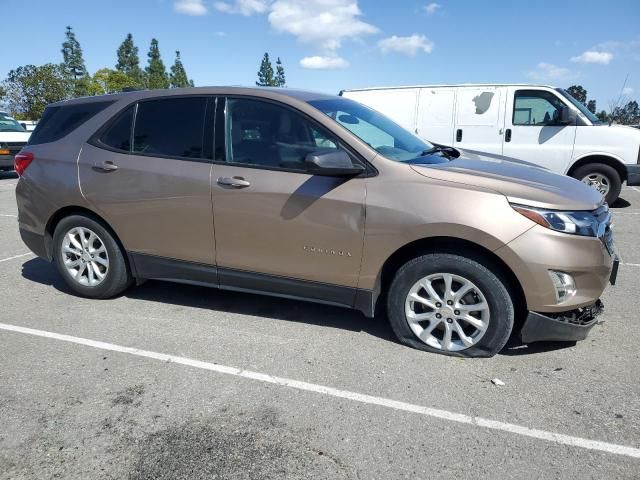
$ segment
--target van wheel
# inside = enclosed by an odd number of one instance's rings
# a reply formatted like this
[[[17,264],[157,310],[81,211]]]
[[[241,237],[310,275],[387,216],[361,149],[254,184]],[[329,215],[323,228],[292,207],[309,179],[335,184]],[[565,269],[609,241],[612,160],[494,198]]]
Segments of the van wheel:
[[[404,344],[425,351],[460,357],[491,357],[502,349],[510,336],[514,322],[514,309],[513,302],[503,281],[485,266],[469,258],[451,254],[428,254],[411,260],[398,270],[390,287],[387,305],[390,324],[399,341]]]
[[[56,227],[53,239],[53,252],[54,260],[59,271],[73,292],[84,297],[105,299],[113,297],[121,293],[131,285],[132,278],[127,266],[123,253],[112,235],[104,226],[92,219],[81,215],[72,215],[61,220]]]
[[[611,205],[618,197],[621,191],[621,187],[622,181],[619,174],[616,169],[608,165],[600,163],[590,163],[577,168],[573,173],[573,177],[595,188],[603,194],[607,203]]]

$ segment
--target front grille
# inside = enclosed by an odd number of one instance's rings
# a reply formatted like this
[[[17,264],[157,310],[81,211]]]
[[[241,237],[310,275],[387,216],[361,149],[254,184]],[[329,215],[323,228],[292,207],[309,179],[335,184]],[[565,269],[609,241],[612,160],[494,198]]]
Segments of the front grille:
[[[592,212],[596,220],[595,224],[593,226],[594,232],[596,236],[602,239],[608,233],[611,228],[611,223],[612,217],[607,203],[605,203],[597,209]]]
[[[598,317],[604,310],[604,306],[600,300],[598,300],[592,305],[591,305],[566,312],[555,314],[544,314],[550,317],[567,324],[582,326],[588,326],[596,322]]]
[[[15,156],[24,146],[26,146],[27,142],[4,142],[7,146],[9,150],[10,154]]]

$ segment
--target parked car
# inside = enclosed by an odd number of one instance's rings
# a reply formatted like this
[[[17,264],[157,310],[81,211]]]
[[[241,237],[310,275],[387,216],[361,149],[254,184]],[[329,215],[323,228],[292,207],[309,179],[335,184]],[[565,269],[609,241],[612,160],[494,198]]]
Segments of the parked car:
[[[395,120],[407,129],[432,142],[464,149],[466,155],[483,159],[512,158],[538,164],[557,173],[569,175],[593,186],[605,195],[608,203],[613,203],[619,196],[622,183],[626,181],[628,185],[640,185],[640,131],[627,127],[604,124],[591,112],[563,89],[539,85],[452,85],[378,88],[342,91],[341,95],[365,104]]]
[[[35,128],[37,124],[37,121],[31,120],[22,120],[18,123],[25,129],[25,131],[31,132],[36,129]]]
[[[26,145],[30,135],[20,124],[20,123],[6,112],[0,110],[0,171],[8,171],[13,170],[14,156]]]
[[[448,150],[432,146],[375,111],[346,98],[293,90],[226,87],[145,91],[78,99],[48,106],[27,147],[15,159],[20,178],[16,190],[21,238],[40,257],[54,262],[73,293],[92,298],[116,297],[140,279],[158,279],[299,299],[354,308],[371,318],[379,305],[386,305],[389,321],[400,342],[422,350],[460,356],[490,356],[501,350],[515,328],[526,342],[541,340],[577,340],[585,338],[602,307],[599,298],[609,281],[615,282],[616,266],[609,211],[600,193],[580,182],[537,167],[448,157]]]

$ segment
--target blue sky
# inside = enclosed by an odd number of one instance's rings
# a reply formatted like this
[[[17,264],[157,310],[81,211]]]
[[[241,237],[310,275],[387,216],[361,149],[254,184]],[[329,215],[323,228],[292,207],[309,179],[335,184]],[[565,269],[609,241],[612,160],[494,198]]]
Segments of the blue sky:
[[[510,1],[324,0],[114,0],[103,2],[72,0],[0,0],[3,23],[3,50],[0,59],[0,77],[19,65],[61,61],[60,47],[66,25],[72,25],[83,48],[88,71],[115,66],[115,50],[129,31],[140,50],[142,67],[146,64],[146,55],[151,37],[157,37],[166,66],[172,63],[175,50],[180,50],[188,73],[198,85],[253,84],[263,52],[282,57],[289,86],[334,93],[344,88],[390,85],[487,82],[547,83],[565,87],[575,83],[583,84],[600,108],[608,109],[609,102],[620,94],[625,78],[628,74],[625,95],[631,99],[640,99],[640,1]]]

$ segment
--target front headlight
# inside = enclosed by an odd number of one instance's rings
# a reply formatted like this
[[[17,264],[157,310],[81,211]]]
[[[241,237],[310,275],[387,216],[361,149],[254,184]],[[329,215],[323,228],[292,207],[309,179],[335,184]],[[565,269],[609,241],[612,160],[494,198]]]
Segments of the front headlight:
[[[542,226],[553,230],[565,233],[586,236],[598,237],[598,221],[595,215],[588,211],[562,211],[548,210],[515,204],[511,204],[512,208],[519,213]]]

